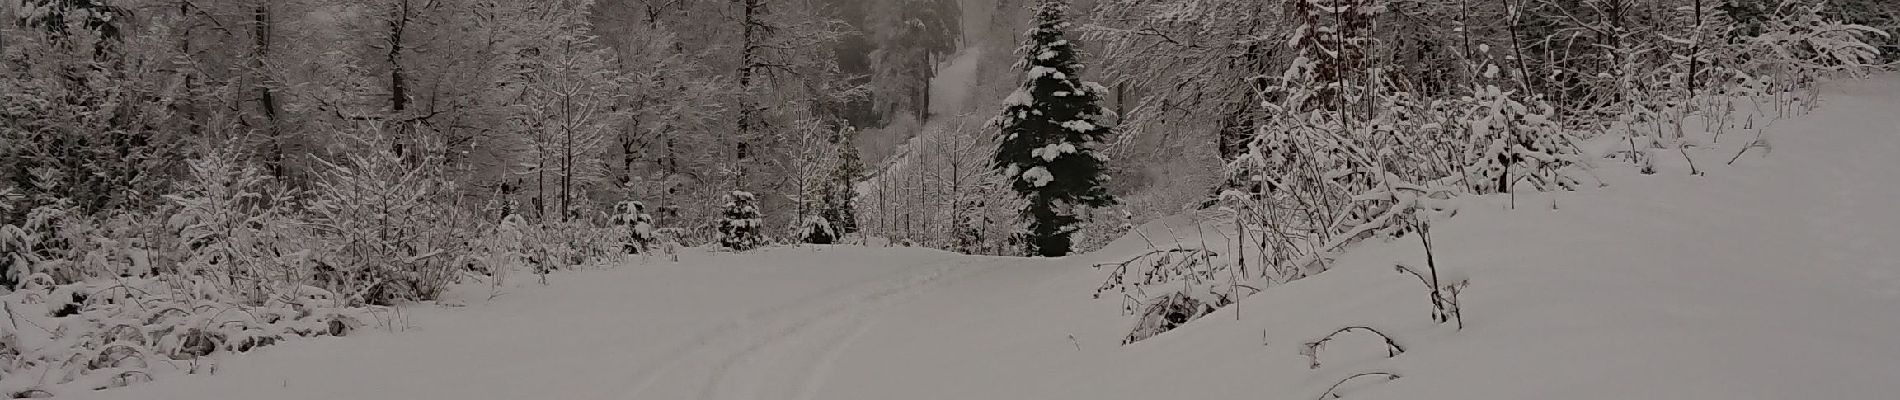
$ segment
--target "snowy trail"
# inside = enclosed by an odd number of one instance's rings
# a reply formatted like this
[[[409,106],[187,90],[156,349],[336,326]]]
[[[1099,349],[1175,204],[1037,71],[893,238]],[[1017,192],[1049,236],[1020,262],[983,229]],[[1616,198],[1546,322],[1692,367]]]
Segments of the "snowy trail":
[[[828,361],[835,361],[838,352],[863,332],[868,319],[893,304],[928,290],[937,282],[994,267],[971,264],[966,261],[944,261],[898,277],[855,285],[814,298],[751,314],[739,320],[733,329],[723,331],[695,345],[686,358],[675,361],[663,372],[641,380],[641,384],[626,392],[626,398],[693,398],[707,400],[767,399],[785,398],[787,393],[810,393],[822,384]]]
[[[1115,301],[1089,297],[1104,275],[1088,266],[1145,249],[1128,239],[1095,254],[1063,259],[972,257],[918,249],[841,247],[775,249],[741,254],[693,254],[679,264],[655,262],[555,274],[552,285],[516,284],[490,302],[486,287],[460,290],[467,308],[418,307],[404,314],[416,330],[291,343],[225,359],[217,373],[169,377],[131,388],[82,394],[75,399],[660,399],[664,400],[1313,399],[1345,375],[1389,370],[1404,379],[1343,386],[1344,398],[1365,400],[1894,398],[1900,387],[1900,229],[1900,75],[1830,85],[1819,110],[1768,127],[1772,151],[1752,150],[1731,166],[1723,164],[1754,134],[1732,132],[1718,143],[1688,151],[1707,176],[1691,176],[1679,157],[1648,176],[1610,160],[1597,171],[1610,186],[1576,192],[1517,195],[1463,198],[1459,217],[1433,225],[1434,245],[1440,267],[1473,279],[1465,294],[1468,327],[1461,331],[1430,322],[1419,282],[1392,272],[1393,262],[1423,263],[1416,240],[1372,241],[1338,258],[1326,273],[1271,289],[1175,331],[1129,346],[1118,343],[1130,323]],[[1324,367],[1312,370],[1299,345],[1342,326],[1375,326],[1406,344],[1407,352],[1391,359],[1370,337],[1345,338],[1326,346]],[[1198,232],[1177,219],[1172,227],[1149,225],[1150,238]]]
[[[843,248],[781,249],[741,255],[689,255],[681,265],[656,262],[553,275],[550,287],[522,282],[490,302],[487,288],[467,288],[468,308],[423,307],[408,312],[417,330],[396,334],[370,333],[331,340],[311,341],[231,358],[214,374],[173,377],[130,390],[87,393],[98,398],[156,399],[235,398],[262,399],[506,399],[529,398],[600,399],[787,399],[798,393],[815,393],[828,375],[825,369],[882,311],[941,285],[1005,265],[928,250]]]

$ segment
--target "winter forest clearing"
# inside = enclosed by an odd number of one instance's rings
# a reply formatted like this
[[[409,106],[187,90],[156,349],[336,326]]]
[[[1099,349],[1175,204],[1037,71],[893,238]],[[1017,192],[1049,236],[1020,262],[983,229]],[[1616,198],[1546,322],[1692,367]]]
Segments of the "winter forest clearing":
[[[1321,399],[1888,398],[1900,393],[1900,211],[1900,73],[1900,3],[1871,0],[564,0],[509,2],[445,0],[0,0],[0,369],[0,398],[235,399]]]

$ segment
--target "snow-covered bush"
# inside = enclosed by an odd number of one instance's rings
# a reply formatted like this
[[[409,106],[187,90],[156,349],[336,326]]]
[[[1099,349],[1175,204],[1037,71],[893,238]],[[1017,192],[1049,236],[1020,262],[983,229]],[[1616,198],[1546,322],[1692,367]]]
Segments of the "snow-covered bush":
[[[638,201],[624,201],[615,205],[616,212],[611,221],[618,229],[623,230],[621,237],[625,238],[623,249],[628,254],[645,254],[650,253],[657,240],[655,229],[652,218],[645,210],[645,204]]]
[[[1324,270],[1330,257],[1363,239],[1405,235],[1413,232],[1412,216],[1418,209],[1437,210],[1447,207],[1442,200],[1460,193],[1504,193],[1527,181],[1535,191],[1575,188],[1574,170],[1585,167],[1557,110],[1521,90],[1505,89],[1503,68],[1478,59],[1471,62],[1473,83],[1428,93],[1401,75],[1359,57],[1379,49],[1360,19],[1375,18],[1380,10],[1373,2],[1330,8],[1302,2],[1294,8],[1312,20],[1288,42],[1300,53],[1280,76],[1262,83],[1264,118],[1239,154],[1225,166],[1229,177],[1218,204],[1232,231],[1225,236],[1228,243],[1159,248],[1122,264],[1104,286],[1143,297],[1124,298],[1124,304],[1142,317],[1130,339],[1151,335],[1175,323],[1163,323],[1170,315],[1197,316],[1177,310],[1183,296],[1213,307],[1225,306],[1268,285],[1299,279]],[[1488,51],[1477,45],[1469,57]],[[1211,251],[1232,249],[1224,258]]]
[[[484,231],[489,233],[479,239],[481,258],[493,283],[503,279],[510,270],[525,267],[546,283],[549,274],[567,268],[604,265],[622,258],[634,244],[634,230],[644,223],[638,218],[647,215],[642,213],[629,217],[635,220],[631,226],[585,218],[534,223],[519,214],[509,214],[497,225]],[[659,241],[659,233],[648,226],[649,245]],[[609,216],[606,221],[622,220],[622,215]]]
[[[793,233],[793,237],[804,243],[815,244],[834,244],[838,239],[838,235],[833,231],[832,224],[823,217],[814,215],[805,218]]]
[[[1232,248],[1231,242],[1217,250],[1210,248],[1221,244],[1204,242],[1186,243],[1180,241],[1157,243],[1143,231],[1136,229],[1133,233],[1149,245],[1149,250],[1121,261],[1093,265],[1097,269],[1107,271],[1107,276],[1094,292],[1094,298],[1116,297],[1123,313],[1137,317],[1122,343],[1127,344],[1159,335],[1235,302],[1244,294],[1256,293],[1258,289],[1252,282],[1243,282],[1234,255],[1219,253]]]
[[[1742,41],[1739,49],[1733,49],[1727,64],[1742,73],[1772,77],[1780,83],[1782,88],[1804,88],[1819,80],[1838,74],[1860,75],[1880,67],[1880,49],[1869,43],[1872,38],[1885,36],[1886,32],[1867,26],[1853,24],[1826,17],[1828,2],[1780,0],[1761,22],[1760,33]]]
[[[203,277],[245,304],[261,305],[268,295],[286,287],[295,287],[309,283],[312,252],[305,245],[307,237],[290,192],[261,174],[254,166],[242,163],[231,152],[219,152],[189,162],[192,179],[183,183],[180,193],[164,196],[178,207],[165,221],[169,232],[177,236],[176,250],[180,257],[176,272],[189,276]]]
[[[1368,69],[1369,82],[1326,83],[1315,81],[1314,64],[1297,60],[1280,82],[1267,89],[1281,99],[1264,105],[1275,114],[1249,143],[1249,149],[1227,166],[1232,182],[1221,197],[1223,207],[1231,210],[1239,231],[1236,239],[1248,248],[1265,251],[1251,273],[1283,281],[1307,276],[1322,256],[1354,241],[1378,234],[1391,235],[1405,232],[1401,216],[1412,205],[1400,200],[1430,192],[1443,194],[1452,183],[1467,179],[1459,173],[1483,168],[1483,162],[1514,163],[1512,146],[1564,142],[1536,136],[1554,131],[1518,129],[1526,124],[1522,104],[1506,101],[1505,93],[1489,91],[1460,99],[1437,100],[1395,90],[1378,69]],[[1365,109],[1338,110],[1341,105],[1369,104]]]
[[[498,285],[512,270],[527,265],[527,232],[529,228],[523,217],[518,214],[511,213],[503,217],[502,221],[493,228],[493,233],[484,240],[480,259],[484,273],[488,275],[492,283]]]
[[[56,281],[71,282],[81,277],[81,273],[70,268],[70,259],[66,257],[71,245],[66,233],[85,229],[59,205],[47,205],[30,210],[22,225],[0,225],[0,284],[10,287],[21,283],[29,276],[43,274]]]
[[[340,308],[352,301],[315,285],[315,250],[293,194],[223,148],[214,151],[188,162],[188,178],[178,181],[176,192],[163,196],[168,204],[148,211],[115,211],[90,216],[74,214],[55,202],[30,211],[22,226],[0,226],[0,254],[18,288],[0,297],[0,310],[9,326],[0,332],[0,395],[39,395],[114,387],[140,382],[169,371],[208,372],[212,365],[202,357],[219,353],[243,352],[296,336],[341,335],[374,320],[367,309]]]
[[[57,202],[29,211],[23,225],[0,225],[0,287],[9,287],[32,275],[43,274],[57,283],[70,283],[93,277],[114,276],[143,276],[155,272],[154,258],[163,256],[169,234],[159,223],[162,219],[124,212],[93,216],[77,215]]]
[[[313,278],[320,285],[340,294],[347,303],[388,305],[403,300],[432,300],[461,275],[451,254],[465,253],[473,240],[472,214],[458,206],[436,201],[436,197],[450,192],[451,187],[431,158],[412,163],[389,149],[395,148],[389,134],[373,126],[359,131],[340,133],[356,141],[357,146],[333,160],[317,160],[322,165],[321,178],[315,184],[308,205],[318,240]]]
[[[681,238],[687,235],[686,229],[674,227],[656,229],[660,252],[667,255],[674,261],[677,262],[679,253],[682,246]]]
[[[1832,0],[1829,14],[1843,21],[1866,26],[1880,30],[1885,34],[1878,37],[1872,37],[1869,43],[1874,45],[1880,50],[1882,58],[1891,65],[1900,65],[1891,63],[1900,63],[1900,2],[1881,0]]]
[[[1219,307],[1227,305],[1228,303],[1210,302],[1188,293],[1204,293],[1196,291],[1176,291],[1166,293],[1155,299],[1144,301],[1144,309],[1139,311],[1139,318],[1122,341],[1122,345],[1144,340],[1168,331],[1213,312]]]
[[[556,268],[587,266],[596,266],[619,259],[619,255],[623,254],[625,242],[625,231],[611,225],[598,223],[592,220],[576,219],[563,223],[549,224],[544,228],[556,234],[547,236],[555,240],[544,244],[550,248],[559,248]]]
[[[745,191],[733,191],[728,194],[721,218],[716,222],[719,235],[718,240],[720,245],[729,249],[740,251],[751,250],[764,244],[762,219],[753,194]]]
[[[257,305],[240,305],[249,301],[221,288],[226,285],[204,276],[166,275],[156,278],[99,279],[56,285],[46,273],[28,276],[16,291],[0,296],[0,313],[8,327],[0,330],[0,394],[10,398],[34,397],[118,387],[146,381],[165,373],[214,373],[216,362],[206,356],[245,352],[296,337],[344,335],[378,321],[372,309],[340,308],[334,293],[306,285],[278,291]]]
[[[1001,224],[991,217],[992,213],[984,207],[984,201],[965,202],[965,206],[960,208],[960,212],[953,216],[952,231],[954,242],[953,250],[967,254],[999,254],[1005,248],[998,238],[1004,238],[1008,235],[990,231]]]
[[[547,277],[554,271],[581,264],[583,258],[577,238],[588,236],[587,227],[580,223],[572,222],[557,222],[525,225],[523,251],[525,263],[543,284],[547,284]],[[617,241],[620,236],[610,233],[605,233],[606,237]]]
[[[1582,163],[1570,132],[1556,120],[1555,110],[1550,104],[1522,99],[1522,95],[1488,84],[1479,86],[1475,94],[1455,100],[1452,109],[1465,112],[1453,115],[1453,122],[1461,125],[1470,141],[1465,148],[1465,183],[1475,193],[1509,193],[1518,183],[1529,181],[1537,191],[1576,189],[1581,183],[1567,172]]]

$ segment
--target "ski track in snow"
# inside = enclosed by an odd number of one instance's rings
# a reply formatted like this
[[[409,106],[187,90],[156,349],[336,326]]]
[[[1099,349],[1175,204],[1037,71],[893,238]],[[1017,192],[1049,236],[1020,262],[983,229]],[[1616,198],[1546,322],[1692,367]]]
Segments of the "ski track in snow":
[[[812,400],[816,398],[818,391],[831,376],[837,362],[843,354],[847,344],[852,343],[869,331],[870,325],[859,320],[852,332],[847,335],[835,337],[838,341],[835,345],[827,347],[822,355],[812,367],[810,374],[806,379],[802,380],[797,392],[796,400]]]
[[[794,392],[801,399],[810,399],[824,383],[829,367],[856,338],[867,330],[870,316],[952,279],[996,268],[967,260],[946,260],[930,267],[910,268],[895,277],[851,284],[748,314],[697,336],[697,340],[677,348],[661,360],[647,360],[658,367],[635,374],[632,386],[618,389],[601,398],[689,398],[705,400],[778,399]],[[694,388],[683,388],[678,385],[698,385]]]
[[[642,393],[657,382],[661,375],[672,370],[678,369],[686,358],[715,345],[722,339],[730,339],[743,333],[743,329],[754,328],[755,321],[774,315],[782,315],[803,306],[820,301],[852,287],[870,285],[889,278],[877,278],[870,280],[840,285],[766,308],[750,312],[740,317],[694,334],[695,340],[682,344],[655,360],[629,360],[648,367],[633,374],[629,382],[635,382],[630,386],[611,387],[606,395],[599,398],[616,398],[628,393]],[[895,275],[907,276],[915,273],[906,271]],[[640,367],[629,367],[630,371]]]

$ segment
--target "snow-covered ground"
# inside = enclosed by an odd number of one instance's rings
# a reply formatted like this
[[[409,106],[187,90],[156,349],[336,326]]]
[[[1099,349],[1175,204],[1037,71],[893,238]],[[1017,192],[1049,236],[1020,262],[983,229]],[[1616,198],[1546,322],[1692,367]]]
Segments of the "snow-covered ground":
[[[1396,372],[1400,379],[1361,378],[1337,392],[1354,399],[1875,399],[1900,397],[1900,185],[1900,77],[1834,84],[1813,114],[1776,122],[1768,131],[1772,151],[1752,150],[1730,166],[1723,165],[1754,134],[1731,132],[1717,143],[1687,152],[1708,175],[1692,177],[1678,156],[1650,176],[1608,160],[1596,172],[1610,186],[1576,192],[1517,195],[1465,199],[1456,218],[1434,225],[1434,246],[1440,268],[1469,277],[1463,331],[1431,322],[1425,289],[1412,277],[1393,272],[1394,262],[1422,263],[1422,249],[1413,238],[1358,246],[1319,276],[1276,287],[1173,332],[1129,346],[1118,343],[1131,322],[1114,302],[1089,296],[1104,275],[1089,264],[1124,257],[1144,249],[1128,239],[1094,254],[1062,259],[972,257],[917,249],[844,247],[786,248],[743,254],[689,254],[679,263],[646,260],[610,269],[553,274],[549,287],[525,282],[498,291],[473,286],[458,291],[460,307],[416,306],[404,312],[405,331],[290,343],[222,360],[217,371],[76,396],[106,399],[1171,399],[1313,399],[1346,376],[1362,372]],[[1318,369],[1310,369],[1301,344],[1353,324],[1374,327],[1395,337],[1408,351],[1387,359],[1384,346],[1371,336],[1348,335],[1325,346]],[[1149,226],[1150,235],[1168,235],[1160,223]]]

